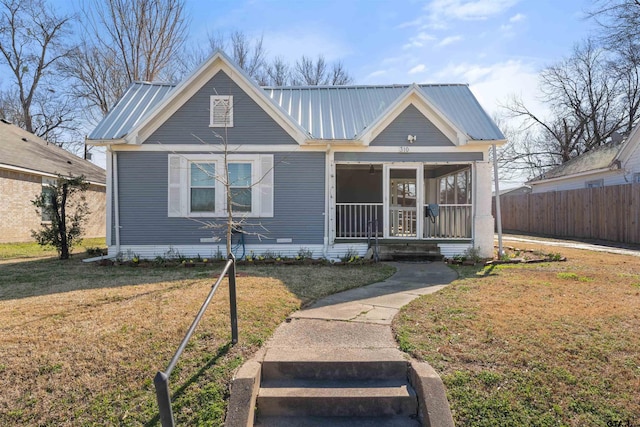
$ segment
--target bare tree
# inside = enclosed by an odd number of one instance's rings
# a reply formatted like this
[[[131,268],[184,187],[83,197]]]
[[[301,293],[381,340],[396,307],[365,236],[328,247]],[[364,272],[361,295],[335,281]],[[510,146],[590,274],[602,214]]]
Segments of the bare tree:
[[[613,49],[621,45],[625,45],[631,42],[636,45],[640,42],[640,1],[636,0],[593,0],[595,6],[593,10],[589,12],[588,16],[594,20],[601,27],[601,31],[600,35],[606,46]]]
[[[620,77],[611,72],[610,60],[605,51],[597,47],[593,41],[588,40],[584,43],[576,46],[571,56],[554,65],[545,68],[540,74],[540,89],[542,99],[549,110],[549,117],[543,117],[532,112],[520,99],[512,98],[505,107],[509,117],[522,119],[524,121],[522,130],[527,132],[527,141],[518,145],[510,145],[510,154],[512,164],[525,163],[527,168],[540,171],[550,167],[567,161],[583,153],[608,142],[612,134],[618,131],[625,122],[626,108],[624,91],[625,85],[620,82]]]
[[[343,63],[339,61],[329,65],[321,55],[314,61],[311,57],[303,56],[292,66],[279,56],[269,61],[264,41],[263,36],[252,39],[240,31],[236,31],[227,36],[222,33],[213,33],[208,35],[208,49],[194,48],[186,54],[186,59],[183,63],[182,75],[186,74],[202,62],[214,51],[219,49],[227,53],[233,61],[261,86],[312,85],[343,85],[351,83],[353,79],[348,73]]]
[[[291,80],[291,71],[289,66],[282,57],[276,57],[271,63],[267,64],[266,69],[267,74],[268,78],[268,85],[277,86],[284,86],[288,84]]]
[[[62,101],[53,80],[55,67],[70,54],[71,48],[64,42],[69,33],[72,17],[68,15],[59,15],[41,0],[0,0],[0,63],[8,67],[11,73],[11,79],[15,89],[6,91],[0,95],[2,114],[26,130],[46,139],[54,139],[65,126],[74,120],[73,109],[70,105]]]
[[[66,74],[76,81],[74,95],[86,102],[89,107],[98,109],[104,115],[133,81],[152,81],[160,79],[171,80],[175,71],[175,62],[180,56],[185,41],[187,26],[184,15],[184,0],[87,0],[84,6],[85,12],[83,19],[85,36],[76,52],[65,65]]]

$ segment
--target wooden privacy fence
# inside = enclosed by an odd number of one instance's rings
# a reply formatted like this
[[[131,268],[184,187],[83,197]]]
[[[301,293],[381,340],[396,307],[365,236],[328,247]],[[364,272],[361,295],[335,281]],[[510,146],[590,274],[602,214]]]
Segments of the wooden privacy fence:
[[[640,243],[640,184],[628,184],[624,185],[519,195],[501,197],[502,228],[506,231],[546,235],[551,236],[607,240],[625,243]],[[494,201],[494,218],[495,216],[495,199]]]

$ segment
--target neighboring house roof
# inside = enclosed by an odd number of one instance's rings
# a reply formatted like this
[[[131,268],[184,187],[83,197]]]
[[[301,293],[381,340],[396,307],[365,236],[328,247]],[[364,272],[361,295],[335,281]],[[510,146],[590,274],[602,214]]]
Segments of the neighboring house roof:
[[[516,195],[527,194],[531,193],[531,187],[527,185],[522,185],[522,186],[506,189],[500,190],[499,194],[500,194],[501,198],[502,196],[511,195]],[[495,191],[493,191],[491,196],[495,197]]]
[[[462,84],[347,86],[259,87],[252,82],[276,108],[314,139],[343,140],[354,140],[378,120],[381,114],[410,92],[410,88],[415,87],[441,114],[473,140],[504,140],[504,136],[480,105],[467,86]],[[174,84],[134,82],[119,101],[88,137],[89,140],[100,141],[121,140],[146,119],[158,108],[162,108],[163,100],[173,96]],[[222,52],[215,54],[229,62]]]
[[[4,120],[0,120],[0,168],[4,168],[16,170],[21,170],[37,174],[52,176],[59,174],[66,176],[75,176],[84,175],[88,181],[96,184],[105,185],[106,181],[106,174],[104,169],[65,150],[53,144],[48,144],[45,140],[14,125]]]
[[[597,172],[609,169],[617,169],[619,166],[617,161],[618,155],[625,143],[608,143],[574,158],[562,164],[529,181],[528,184],[534,185],[540,182],[552,179],[556,179]]]

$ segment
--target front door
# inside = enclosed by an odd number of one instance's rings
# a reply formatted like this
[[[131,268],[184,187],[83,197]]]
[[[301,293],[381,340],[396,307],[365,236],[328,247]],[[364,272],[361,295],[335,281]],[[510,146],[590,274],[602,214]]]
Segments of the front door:
[[[386,195],[387,213],[385,221],[385,227],[386,237],[395,238],[417,238],[419,235],[419,230],[420,224],[418,207],[422,205],[419,199],[420,193],[418,174],[419,167],[398,167],[390,166],[386,168],[386,183],[387,181]]]

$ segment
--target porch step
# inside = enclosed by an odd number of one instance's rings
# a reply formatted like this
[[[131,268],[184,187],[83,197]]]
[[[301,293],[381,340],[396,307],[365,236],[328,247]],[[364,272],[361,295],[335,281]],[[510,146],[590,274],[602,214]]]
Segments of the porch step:
[[[380,260],[387,261],[404,261],[408,260],[415,261],[421,260],[428,261],[442,261],[443,257],[437,244],[408,242],[406,243],[395,243],[391,244],[387,243],[379,245],[379,254]]]
[[[417,397],[406,379],[402,380],[352,380],[348,381],[328,380],[286,380],[262,381],[257,400],[258,411],[260,416],[282,416],[295,417],[302,416],[355,417],[408,416],[417,414]]]
[[[263,417],[254,425],[257,427],[420,427],[421,425],[417,419],[406,416],[391,416],[387,417]]]
[[[354,427],[363,426],[417,426],[418,406],[417,396],[408,379],[409,364],[396,349],[357,349],[346,349],[339,354],[313,351],[297,352],[287,352],[271,349],[266,355],[262,363],[261,380],[256,403],[257,411],[256,426],[271,427],[307,426],[311,427],[334,426]]]

